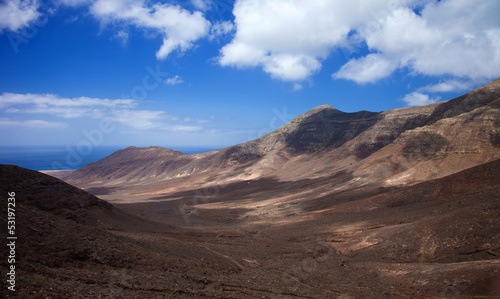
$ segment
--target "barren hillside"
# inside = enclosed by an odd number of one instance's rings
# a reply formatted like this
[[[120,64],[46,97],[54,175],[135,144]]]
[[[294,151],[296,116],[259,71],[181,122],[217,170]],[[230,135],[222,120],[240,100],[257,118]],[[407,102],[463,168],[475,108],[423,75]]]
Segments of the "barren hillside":
[[[90,195],[45,175],[13,166],[0,166],[1,192],[16,190],[18,219],[17,278],[16,297],[113,297],[117,298],[166,296],[172,298],[247,298],[251,297],[268,298],[377,298],[384,297],[495,298],[499,295],[500,271],[500,224],[500,178],[498,174],[500,159],[450,176],[406,187],[375,190],[351,190],[331,196],[315,191],[330,187],[328,180],[310,180],[293,184],[260,180],[244,185],[239,183],[222,188],[217,195],[202,197],[195,203],[189,194],[179,194],[175,201],[152,200],[148,203],[122,204],[118,208],[158,221],[152,222],[121,212]],[[178,215],[178,205],[183,204],[193,213]],[[1,214],[1,223],[6,224],[5,204]],[[2,287],[2,297],[14,297]],[[26,186],[23,181],[32,181],[32,187]]]
[[[365,112],[345,113],[326,105],[318,107],[296,118],[278,130],[254,140],[217,151],[193,155],[186,155],[159,147],[141,148],[129,148],[119,151],[100,161],[86,165],[65,179],[70,183],[100,195],[107,199],[120,201],[141,200],[154,196],[201,188],[211,188],[237,182],[247,182],[265,178],[282,182],[288,182],[337,176],[351,177],[349,188],[370,188],[409,185],[452,174],[480,164],[500,158],[500,78],[461,97],[447,101],[424,106],[399,109],[377,113]]]
[[[3,193],[16,192],[19,227],[18,295],[58,298],[78,297],[267,298],[496,298],[500,295],[500,142],[500,79],[458,98],[434,104],[375,113],[370,112],[344,113],[327,105],[314,108],[274,132],[252,141],[208,153],[189,155],[158,147],[123,149],[97,162],[86,165],[65,179],[67,183],[40,173],[14,166],[0,165],[0,188]],[[2,205],[1,221],[6,225],[6,205]]]

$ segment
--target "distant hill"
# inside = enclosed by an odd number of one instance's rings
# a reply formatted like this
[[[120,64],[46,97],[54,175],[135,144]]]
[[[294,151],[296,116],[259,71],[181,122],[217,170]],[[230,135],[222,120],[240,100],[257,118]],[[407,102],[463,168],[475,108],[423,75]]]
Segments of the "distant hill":
[[[404,108],[376,113],[363,111],[355,113],[344,113],[328,105],[319,106],[300,116],[273,132],[254,140],[223,149],[201,154],[187,155],[160,147],[142,148],[130,147],[119,151],[97,162],[88,164],[68,177],[66,181],[83,188],[112,188],[116,186],[123,188],[140,188],[142,193],[149,192],[157,193],[173,184],[183,184],[188,190],[194,186],[204,186],[250,180],[266,177],[287,181],[330,176],[334,174],[349,174],[355,181],[352,187],[359,187],[368,185],[393,186],[412,184],[445,176],[496,159],[500,157],[500,78],[461,97],[424,106]]]

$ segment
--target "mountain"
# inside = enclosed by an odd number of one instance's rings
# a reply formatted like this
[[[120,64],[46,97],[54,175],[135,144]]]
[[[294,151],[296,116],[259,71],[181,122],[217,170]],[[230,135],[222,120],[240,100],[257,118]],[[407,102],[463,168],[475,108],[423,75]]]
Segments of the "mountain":
[[[86,165],[65,179],[75,187],[55,178],[14,166],[0,165],[0,191],[16,193],[17,252],[17,297],[71,297],[268,298],[477,298],[497,298],[500,294],[500,201],[500,79],[458,98],[425,106],[399,109],[377,113],[369,112],[345,113],[327,105],[316,107],[275,131],[252,141],[208,153],[188,155],[160,147],[122,149],[97,162]],[[0,222],[7,228],[7,205],[1,205]],[[2,288],[0,298],[15,297]],[[0,266],[7,268],[7,259],[1,258]],[[10,254],[4,246],[2,256]]]
[[[500,78],[461,97],[424,106],[404,108],[377,113],[371,112],[344,113],[328,105],[320,106],[296,118],[276,131],[251,141],[223,149],[202,154],[188,155],[158,147],[144,148],[131,147],[117,152],[97,162],[86,165],[65,179],[70,183],[83,188],[108,188],[106,192],[118,186],[131,190],[130,195],[167,193],[183,185],[187,191],[193,188],[266,178],[288,181],[332,176],[336,174],[350,176],[352,187],[372,186],[385,187],[413,184],[445,176],[495,159],[500,158]]]

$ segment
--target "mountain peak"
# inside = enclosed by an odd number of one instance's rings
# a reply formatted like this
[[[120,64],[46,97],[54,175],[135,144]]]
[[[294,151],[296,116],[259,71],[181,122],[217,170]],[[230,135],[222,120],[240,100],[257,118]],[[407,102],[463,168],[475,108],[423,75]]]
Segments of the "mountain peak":
[[[323,104],[325,105],[321,105],[314,108],[312,109],[335,109],[335,108],[328,104]]]
[[[325,110],[334,110],[339,111],[330,105],[328,104],[324,104],[326,105],[321,105],[314,108],[309,111],[311,114],[319,112]]]
[[[321,105],[313,108],[307,112],[299,116],[294,120],[297,121],[301,121],[319,113],[330,113],[332,114],[343,113],[342,111],[338,110],[330,105],[328,104],[324,104],[326,105]]]

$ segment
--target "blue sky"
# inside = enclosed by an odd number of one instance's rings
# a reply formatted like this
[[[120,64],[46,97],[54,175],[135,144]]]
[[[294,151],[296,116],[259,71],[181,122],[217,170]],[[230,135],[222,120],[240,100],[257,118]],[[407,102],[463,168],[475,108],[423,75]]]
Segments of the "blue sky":
[[[0,6],[0,145],[41,145],[82,146],[90,143],[94,146],[143,146],[158,145],[172,148],[189,147],[224,147],[253,139],[278,128],[293,118],[319,105],[328,104],[342,111],[351,112],[362,110],[379,111],[449,99],[467,92],[500,76],[500,3],[496,0],[471,1],[451,0],[440,1],[414,0],[374,1],[348,0],[329,1],[269,0],[181,0],[177,1],[115,0],[3,0]]]

